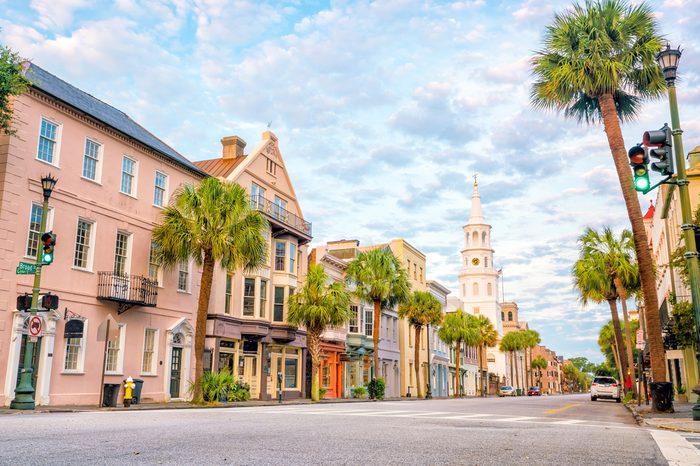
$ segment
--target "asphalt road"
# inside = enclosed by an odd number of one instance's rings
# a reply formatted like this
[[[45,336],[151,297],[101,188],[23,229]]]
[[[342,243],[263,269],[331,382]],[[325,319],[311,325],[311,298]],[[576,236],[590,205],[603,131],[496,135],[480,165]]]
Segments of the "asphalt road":
[[[469,399],[246,407],[240,408],[66,413],[37,413],[0,416],[0,464],[306,464],[338,464],[387,465],[391,464],[546,465],[588,464],[595,465],[623,465],[668,464],[648,430],[637,426],[629,412],[620,404],[605,401],[591,402],[587,395],[569,396]]]

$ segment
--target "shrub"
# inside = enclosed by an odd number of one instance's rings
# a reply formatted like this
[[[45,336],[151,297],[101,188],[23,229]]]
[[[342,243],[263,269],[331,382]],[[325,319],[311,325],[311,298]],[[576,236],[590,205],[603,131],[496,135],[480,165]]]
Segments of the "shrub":
[[[367,387],[367,391],[370,399],[383,400],[385,396],[385,383],[384,379],[381,378],[377,379],[372,379],[369,383]]]
[[[325,388],[319,388],[319,398],[322,399],[323,399],[327,391],[327,389]]]
[[[686,393],[686,388],[681,384],[679,384],[676,388],[676,390],[677,394],[682,395]]]
[[[351,389],[354,398],[364,398],[367,392],[366,388],[364,387],[355,387]]]
[[[623,401],[627,404],[635,399],[634,394],[632,391],[630,391],[626,394],[625,395]]]
[[[202,390],[203,400],[208,403],[216,404],[220,402],[245,401],[250,398],[250,387],[246,384],[240,381],[236,381],[234,377],[228,370],[225,369],[218,372],[205,372],[200,379],[200,383]],[[192,391],[193,387],[192,385],[189,390]]]

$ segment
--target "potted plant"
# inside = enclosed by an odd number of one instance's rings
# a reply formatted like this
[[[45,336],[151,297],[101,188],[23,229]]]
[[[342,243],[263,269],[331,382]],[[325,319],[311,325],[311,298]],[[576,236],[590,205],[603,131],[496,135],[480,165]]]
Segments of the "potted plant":
[[[679,384],[676,388],[677,395],[676,396],[677,401],[684,403],[688,403],[688,398],[686,394],[686,388],[681,384]]]
[[[323,399],[325,396],[326,391],[327,393],[327,388],[319,388],[319,399]]]

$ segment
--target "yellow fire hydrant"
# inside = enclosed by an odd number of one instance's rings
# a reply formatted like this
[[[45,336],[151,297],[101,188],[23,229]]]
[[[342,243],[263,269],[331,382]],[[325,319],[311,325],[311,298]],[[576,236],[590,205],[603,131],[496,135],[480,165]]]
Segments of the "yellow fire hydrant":
[[[133,391],[136,385],[130,375],[125,382],[124,389],[124,395],[123,399],[124,403],[124,407],[130,407],[132,401],[133,395]]]

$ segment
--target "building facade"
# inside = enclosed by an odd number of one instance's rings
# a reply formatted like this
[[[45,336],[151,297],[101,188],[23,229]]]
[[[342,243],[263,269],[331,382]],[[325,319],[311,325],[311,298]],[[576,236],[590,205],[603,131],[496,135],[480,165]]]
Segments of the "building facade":
[[[128,375],[143,380],[141,401],[163,401],[188,398],[188,381],[193,378],[193,326],[201,273],[193,263],[183,263],[175,270],[164,270],[155,263],[151,232],[174,190],[184,183],[197,183],[206,175],[196,166],[117,109],[80,90],[33,64],[25,70],[32,85],[28,91],[14,100],[13,135],[0,134],[0,232],[2,243],[0,306],[0,405],[8,406],[14,397],[25,346],[29,313],[16,309],[17,295],[31,292],[33,275],[16,275],[17,262],[35,263],[39,245],[42,204],[41,177],[51,173],[58,181],[50,197],[46,231],[52,231],[57,237],[53,263],[42,268],[41,291],[60,296],[59,309],[40,312],[44,325],[35,345],[33,381],[37,405],[99,404],[103,382],[120,385]]]
[[[540,387],[542,394],[548,394],[553,395],[562,393],[561,380],[561,362],[556,353],[545,346],[538,345],[533,348],[532,355],[533,359],[540,356],[547,361],[547,368],[542,370],[538,370],[534,372],[535,384]]]
[[[514,352],[511,361],[511,366],[513,358],[515,361],[513,368],[513,373],[507,374],[508,384],[526,391],[529,387],[529,358],[524,350]],[[503,335],[513,332],[521,331],[529,329],[527,322],[519,320],[519,309],[517,303],[513,302],[503,302],[501,305],[501,317],[502,321]]]
[[[251,398],[264,400],[278,397],[279,391],[284,399],[305,397],[307,377],[306,332],[287,323],[288,297],[303,283],[308,263],[307,245],[312,239],[312,226],[304,218],[281,154],[277,137],[271,131],[265,131],[260,142],[249,154],[245,153],[246,142],[236,136],[222,138],[222,157],[196,162],[197,166],[211,175],[226,181],[238,183],[248,191],[252,208],[261,211],[271,226],[266,233],[268,262],[253,272],[238,271],[230,272],[217,267],[213,280],[207,325],[206,347],[211,358],[206,368],[216,371],[226,368],[241,380],[250,386]]]
[[[448,396],[448,390],[450,373],[449,366],[450,361],[449,346],[439,338],[439,332],[440,326],[430,326],[427,330],[430,334],[430,374],[432,397],[444,397]],[[447,297],[451,291],[436,281],[432,280],[428,280],[427,284],[429,291],[441,302],[443,317],[447,307]]]

